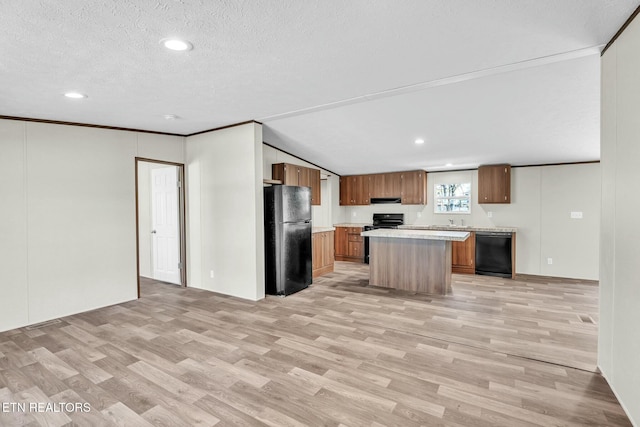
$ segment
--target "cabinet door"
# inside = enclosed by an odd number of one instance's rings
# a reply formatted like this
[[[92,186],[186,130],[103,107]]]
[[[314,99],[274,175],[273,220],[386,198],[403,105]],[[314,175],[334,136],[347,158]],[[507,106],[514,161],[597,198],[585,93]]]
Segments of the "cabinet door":
[[[323,253],[324,251],[323,257],[324,265],[333,265],[335,257],[334,254],[334,234],[333,230],[328,232],[324,233],[323,248]]]
[[[311,188],[311,198],[312,196],[311,205],[321,205],[321,187],[320,170],[316,169],[307,169],[309,172],[309,184]]]
[[[318,247],[318,243],[320,240],[318,237],[318,233],[312,233],[312,270],[315,270],[319,268],[319,259],[318,253],[320,248]]]
[[[402,173],[388,173],[383,175],[385,176],[384,180],[384,197],[401,197],[402,192],[401,185],[401,177]]]
[[[364,258],[364,237],[360,235],[362,231],[362,228],[351,227],[348,231],[348,256],[353,257],[360,258]]]
[[[478,167],[478,203],[510,203],[510,189],[511,165],[487,165]]]
[[[350,178],[352,178],[348,176],[344,176],[340,178],[340,205],[351,205],[351,187],[352,189]]]
[[[376,174],[372,175],[369,175],[370,179],[370,198],[377,198],[388,197],[386,194],[386,176],[390,174]]]
[[[298,183],[297,185],[305,187],[311,187],[310,170],[309,168],[303,167],[298,167]]]
[[[278,180],[282,181],[282,185],[293,185],[297,186],[299,181],[299,167],[295,165],[284,163],[278,164],[272,164],[272,178]]]
[[[354,189],[353,200],[353,204],[358,205],[370,205],[370,175],[359,175],[354,177],[355,178],[353,182]]]
[[[475,232],[471,232],[469,237],[465,242],[452,241],[452,266],[453,272],[460,273],[468,273],[473,274],[475,271]]]
[[[334,246],[335,250],[335,255],[340,256],[348,256],[348,227],[336,227],[335,234],[335,242]]]
[[[323,245],[324,240],[323,237],[323,233],[312,233],[312,269],[316,270],[323,267],[324,263],[324,255],[325,253]]]
[[[362,258],[364,257],[363,244],[358,242],[348,242],[348,255],[346,256],[357,258]]]
[[[426,204],[426,171],[411,171],[401,173],[401,182],[402,204]]]

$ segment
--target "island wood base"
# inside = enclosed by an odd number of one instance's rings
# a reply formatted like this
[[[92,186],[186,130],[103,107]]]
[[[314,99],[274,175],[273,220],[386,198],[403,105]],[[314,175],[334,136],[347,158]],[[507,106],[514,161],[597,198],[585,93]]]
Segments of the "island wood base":
[[[451,241],[439,240],[404,239],[381,237],[370,237],[370,285],[423,293],[443,295],[451,292],[451,286],[452,246]]]

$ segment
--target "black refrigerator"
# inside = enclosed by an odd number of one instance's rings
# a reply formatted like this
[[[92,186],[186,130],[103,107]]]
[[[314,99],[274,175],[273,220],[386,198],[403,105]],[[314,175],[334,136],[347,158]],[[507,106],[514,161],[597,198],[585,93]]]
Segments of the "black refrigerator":
[[[309,286],[312,280],[311,239],[311,189],[306,187],[279,185],[264,188],[265,257],[265,293],[272,295],[286,296],[301,290]]]

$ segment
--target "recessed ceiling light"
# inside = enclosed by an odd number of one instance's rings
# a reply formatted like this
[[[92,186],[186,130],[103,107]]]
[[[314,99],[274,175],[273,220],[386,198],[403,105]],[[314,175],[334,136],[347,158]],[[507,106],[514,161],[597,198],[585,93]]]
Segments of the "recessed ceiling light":
[[[425,140],[424,142],[424,139],[416,139],[415,142],[415,144],[424,144]]]
[[[173,38],[167,38],[160,40],[161,44],[168,49],[176,51],[187,51],[193,49],[193,45],[189,41]]]
[[[68,92],[64,94],[65,97],[74,99],[78,99],[87,98],[87,95],[77,92]]]
[[[180,117],[174,114],[167,114],[163,116],[166,120],[175,120],[180,118]]]
[[[452,167],[454,165],[452,163],[448,163],[444,166],[448,167]]]

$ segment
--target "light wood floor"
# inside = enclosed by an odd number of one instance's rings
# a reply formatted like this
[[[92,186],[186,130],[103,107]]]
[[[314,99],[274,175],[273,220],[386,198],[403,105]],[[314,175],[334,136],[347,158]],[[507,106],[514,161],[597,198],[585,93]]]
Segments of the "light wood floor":
[[[335,272],[317,279],[310,288],[285,298],[271,297],[256,303],[203,291],[144,281],[140,300],[63,318],[60,322],[39,328],[23,328],[0,334],[0,402],[89,402],[91,411],[74,413],[0,412],[0,425],[44,425],[205,426],[209,425],[332,426],[534,426],[631,426],[604,379],[595,371],[598,285],[583,282],[524,278],[515,281],[482,276],[454,275],[453,294],[442,298],[415,295],[367,286],[368,274],[366,265],[338,263]]]

